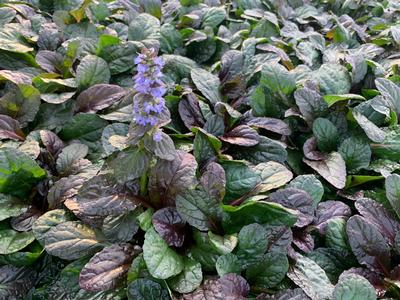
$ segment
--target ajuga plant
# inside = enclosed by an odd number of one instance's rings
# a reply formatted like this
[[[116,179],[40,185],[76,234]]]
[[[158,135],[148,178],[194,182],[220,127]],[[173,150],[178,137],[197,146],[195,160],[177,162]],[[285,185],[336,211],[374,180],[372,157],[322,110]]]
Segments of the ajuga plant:
[[[213,300],[217,299],[286,300],[346,300],[400,299],[400,74],[399,70],[400,8],[398,1],[254,0],[225,1],[221,0],[40,0],[16,1],[0,0],[0,300],[126,300]]]

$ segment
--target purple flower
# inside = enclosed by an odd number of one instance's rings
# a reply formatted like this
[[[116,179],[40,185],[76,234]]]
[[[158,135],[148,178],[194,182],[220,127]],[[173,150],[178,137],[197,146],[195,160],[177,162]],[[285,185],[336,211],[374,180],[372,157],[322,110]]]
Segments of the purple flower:
[[[161,114],[166,108],[165,101],[163,97],[167,90],[164,83],[161,79],[163,75],[161,70],[164,65],[163,60],[159,57],[157,57],[154,49],[145,49],[134,59],[138,72],[134,77],[135,84],[134,87],[138,93],[134,98],[134,104],[133,109],[134,119],[137,124],[143,126],[156,126],[158,121],[157,116]]]
[[[153,140],[156,142],[160,142],[162,139],[162,135],[160,130],[159,130],[153,134]]]

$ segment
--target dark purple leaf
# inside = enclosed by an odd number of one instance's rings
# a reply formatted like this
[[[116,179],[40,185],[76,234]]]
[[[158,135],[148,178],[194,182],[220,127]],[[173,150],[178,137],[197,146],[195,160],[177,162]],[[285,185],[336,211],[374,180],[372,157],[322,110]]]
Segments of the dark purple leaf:
[[[347,223],[346,230],[351,248],[359,263],[366,266],[373,271],[383,273],[387,273],[389,269],[390,259],[390,251],[389,246],[384,238],[375,225],[369,222],[365,218],[356,215],[350,218]]]
[[[221,58],[221,69],[219,73],[219,77],[222,84],[235,78],[236,78],[236,76],[242,72],[244,58],[243,57],[243,53],[240,51],[234,50],[230,50],[226,52],[225,52]]]
[[[290,58],[283,49],[279,48],[270,44],[263,43],[265,44],[259,44],[255,47],[258,49],[263,51],[270,52],[277,54],[285,65],[286,66],[289,68],[290,65],[292,69],[293,67]]]
[[[230,273],[225,275],[218,279],[211,278],[204,281],[203,285],[193,292],[189,294],[184,295],[182,299],[189,300],[246,300],[250,290],[250,286],[249,285],[244,278],[239,275],[232,273]]]
[[[29,290],[34,286],[35,282],[36,272],[32,269],[24,267],[19,268],[12,266],[8,265],[0,266],[0,299],[14,300],[20,299],[24,299]]]
[[[151,171],[149,181],[149,193],[152,201],[156,204],[163,204],[163,206],[173,206],[176,195],[182,191],[189,189],[197,184],[196,174],[197,164],[194,156],[184,151],[177,150],[176,153],[176,158],[172,161],[160,160]]]
[[[314,136],[308,139],[307,139],[303,145],[303,152],[305,157],[311,160],[317,160],[317,161],[326,159],[325,158],[325,155],[318,151],[317,148],[317,140]]]
[[[167,243],[169,246],[182,247],[185,237],[185,226],[186,222],[182,218],[174,207],[167,207],[157,211],[153,214],[152,221],[155,229],[159,234]]]
[[[323,178],[336,188],[338,189],[342,189],[345,187],[346,179],[346,167],[345,162],[340,154],[336,152],[331,152],[324,160],[318,161],[314,161],[303,158],[303,162],[320,174]]]
[[[9,139],[18,140],[22,141],[25,140],[25,136],[20,127],[20,125],[18,121],[6,115],[0,115],[0,140],[3,139]]]
[[[64,146],[64,144],[62,140],[54,133],[50,131],[46,130],[41,130],[40,132],[40,136],[43,144],[51,155],[56,158],[57,156],[61,151]]]
[[[257,145],[259,142],[259,136],[257,131],[246,125],[239,125],[224,135],[224,136],[220,137],[220,139],[228,143],[241,146],[248,146],[246,147]]]
[[[246,89],[246,81],[243,75],[237,75],[237,76],[229,80],[222,84],[221,88],[221,92],[222,94],[230,99],[234,99],[238,98],[244,94]]]
[[[284,206],[298,211],[298,219],[295,226],[299,227],[303,227],[311,223],[314,217],[313,201],[311,197],[308,193],[303,190],[298,189],[294,188],[285,188],[287,189],[282,189],[270,194],[269,201],[278,203]]]
[[[104,218],[109,215],[117,215],[134,210],[139,202],[135,196],[131,195],[129,191],[123,186],[116,183],[110,175],[106,174],[96,176],[85,182],[79,190],[75,198],[67,199],[64,203],[67,208],[74,212],[75,215],[86,222],[94,219],[96,220]]]
[[[127,93],[124,89],[117,85],[105,84],[96,84],[85,90],[79,95],[76,101],[76,111],[80,112],[84,112],[93,113],[106,108],[110,106],[116,102],[123,97]]]
[[[374,287],[377,293],[378,298],[379,297],[383,297],[385,295],[387,287],[386,288],[385,283],[383,279],[378,273],[371,271],[369,269],[358,267],[360,268],[351,268],[343,272],[342,273],[339,278],[339,281],[346,276],[352,274],[356,274],[362,276],[368,280]]]
[[[264,129],[273,132],[284,135],[289,135],[291,134],[291,130],[288,124],[283,121],[279,119],[272,118],[266,117],[253,117],[247,120],[246,119],[246,124],[250,126],[252,126]]]
[[[37,53],[36,57],[36,61],[41,68],[46,71],[50,73],[59,73],[62,71],[63,67],[63,56],[59,53],[54,51],[42,50]]]
[[[242,277],[241,276],[234,273],[230,273],[221,277],[218,281],[221,286],[222,292],[225,298],[230,299],[235,299],[239,300],[244,299],[242,300],[247,299],[250,289],[250,287],[246,280]]]
[[[301,250],[306,253],[311,252],[314,248],[314,240],[310,233],[307,232],[303,230],[295,230],[293,233],[293,243]]]
[[[33,223],[43,214],[40,210],[33,206],[31,206],[27,211],[16,217],[12,218],[10,223],[12,228],[18,231],[24,232],[26,231],[30,231],[32,228]]]
[[[186,300],[227,300],[224,295],[222,291],[220,281],[214,278],[212,278],[204,280],[203,285],[201,286],[193,292],[192,293],[183,295],[183,299]]]
[[[26,73],[16,71],[8,70],[0,70],[0,81],[5,80],[11,81],[13,83],[17,85],[20,84],[25,84],[29,85],[33,83],[32,82],[30,75],[29,77]]]
[[[367,198],[361,198],[356,201],[355,206],[362,216],[377,227],[382,234],[387,240],[389,244],[393,244],[396,236],[396,233],[400,231],[400,225],[392,215],[379,203],[371,199]]]
[[[225,193],[226,182],[225,171],[222,166],[214,162],[212,162],[207,165],[205,172],[202,175],[201,180],[200,178],[201,183],[208,194],[212,197],[217,199],[221,199],[224,197]]]
[[[305,257],[295,252],[295,257],[296,263],[290,267],[287,276],[298,286],[312,299],[331,299],[331,297],[334,287],[331,283],[324,270],[313,260],[307,257]]]
[[[285,226],[272,226],[267,228],[266,229],[268,242],[268,246],[267,248],[268,252],[274,251],[275,252],[287,252],[288,247],[292,243],[293,239],[293,235],[291,229]]]
[[[308,85],[307,87],[298,89],[294,92],[294,97],[297,105],[302,115],[309,125],[311,125],[313,120],[318,117],[325,115],[328,110],[328,105],[318,92],[314,89],[316,88]]]
[[[90,291],[105,291],[116,287],[119,282],[121,282],[128,271],[135,254],[137,255],[140,251],[130,244],[122,244],[120,245],[114,245],[105,248],[95,254],[83,268],[80,273],[79,280],[79,286],[83,289]]]
[[[54,184],[49,190],[47,195],[47,199],[50,209],[59,208],[66,200],[74,197],[78,192],[82,185],[85,181],[85,178],[77,175],[70,175],[69,177],[65,177],[54,183]]]
[[[325,233],[326,226],[329,220],[338,217],[343,217],[348,218],[351,214],[351,210],[349,206],[342,202],[338,201],[333,201],[332,200],[328,201],[322,202],[318,204],[315,217],[314,224],[321,234]]]
[[[180,116],[183,122],[188,129],[192,129],[194,127],[203,127],[205,123],[199,104],[197,97],[192,93],[188,93],[190,94],[187,94],[186,98],[182,98],[179,104],[178,108]]]
[[[280,291],[277,293],[273,295],[266,294],[264,293],[257,296],[256,300],[312,300],[299,288],[295,288],[297,289],[288,289]]]

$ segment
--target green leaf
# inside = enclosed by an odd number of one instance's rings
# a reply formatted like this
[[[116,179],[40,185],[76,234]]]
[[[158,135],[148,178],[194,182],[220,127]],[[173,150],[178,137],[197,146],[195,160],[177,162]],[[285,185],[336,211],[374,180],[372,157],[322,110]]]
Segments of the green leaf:
[[[34,241],[36,239],[31,231],[23,232],[19,232],[9,229],[3,229],[5,230],[0,230],[0,254],[8,254],[16,252],[24,248]]]
[[[181,256],[174,252],[167,244],[158,234],[154,229],[155,228],[151,228],[146,232],[143,247],[143,255],[148,269],[151,275],[156,278],[161,279],[166,279],[176,275],[183,271],[184,267],[184,262]]]
[[[313,124],[313,131],[314,135],[317,139],[318,147],[321,151],[328,152],[336,150],[339,139],[339,135],[337,129],[333,123],[327,119],[321,118],[317,118]]]
[[[359,112],[355,110],[353,110],[353,116],[357,122],[371,141],[378,143],[382,143],[385,139],[386,133],[371,121],[365,116]]]
[[[12,195],[21,198],[27,197],[30,193],[33,186],[46,177],[46,172],[37,165],[35,161],[25,154],[15,149],[7,148],[2,148],[0,151],[0,192],[3,193]]]
[[[317,179],[315,175],[299,175],[289,183],[288,187],[290,187],[300,189],[305,191],[312,197],[313,201],[313,208],[316,208],[319,202],[321,201],[324,194],[324,188],[321,182]]]
[[[119,74],[129,70],[135,66],[131,63],[137,55],[138,50],[138,46],[136,42],[129,41],[118,45],[114,45],[105,47],[101,54],[102,58],[107,61],[109,66],[111,75]]]
[[[152,227],[152,218],[154,211],[152,208],[149,208],[146,210],[138,216],[139,225],[142,230],[146,232]]]
[[[363,101],[367,100],[362,96],[357,94],[345,94],[341,95],[324,95],[323,98],[325,100],[329,107],[330,107],[336,103],[341,101],[348,100],[359,100]]]
[[[174,53],[175,49],[181,48],[183,44],[183,40],[181,35],[179,31],[172,24],[166,23],[161,26],[160,33],[160,49],[165,53]]]
[[[235,254],[229,253],[219,256],[216,263],[216,269],[219,276],[221,277],[226,274],[231,273],[235,273],[240,275],[241,271],[241,266],[240,262],[238,258]]]
[[[94,253],[104,247],[100,242],[104,239],[103,236],[88,226],[78,221],[66,221],[68,222],[61,223],[50,229],[45,236],[45,249],[49,254],[68,260],[74,260]]]
[[[31,266],[41,257],[44,251],[43,247],[41,247],[39,243],[32,242],[25,250],[20,250],[20,251],[5,255],[0,255],[0,264],[4,264],[16,266],[16,267]]]
[[[284,110],[281,104],[273,95],[272,91],[265,87],[259,84],[254,90],[251,95],[250,102],[251,100],[251,105],[254,116],[259,117],[280,117],[283,113]]]
[[[179,274],[169,279],[168,278],[168,283],[171,288],[175,291],[179,293],[188,293],[193,291],[200,286],[203,279],[201,264],[189,258],[183,258],[183,265],[184,263],[183,271]]]
[[[193,233],[193,237],[195,241],[195,245],[190,248],[189,256],[200,263],[205,271],[214,271],[216,262],[220,254],[211,243],[210,239],[207,233],[198,231],[199,230],[194,229]]]
[[[275,63],[276,64],[264,64],[262,67],[260,83],[265,86],[274,93],[282,93],[288,95],[294,91],[296,87],[295,78],[286,68],[279,64]]]
[[[107,62],[101,58],[93,55],[86,55],[82,60],[78,66],[76,72],[76,79],[79,89],[83,90],[88,88],[93,85],[98,84],[105,83],[109,83],[110,77],[110,71]]]
[[[253,223],[273,225],[274,226],[278,226],[285,225],[291,227],[297,222],[297,217],[294,211],[287,209],[279,204],[275,203],[256,201],[248,201],[244,204],[237,206],[223,205],[222,207],[225,213],[223,223],[223,228],[227,234],[238,232],[242,227]]]
[[[127,288],[127,292],[128,300],[166,300],[170,299],[166,290],[161,287],[161,285],[156,282],[146,278],[141,278],[136,280],[129,284]]]
[[[283,144],[264,136],[260,136],[260,141],[256,146],[243,148],[237,148],[241,150],[235,152],[234,156],[238,159],[244,159],[254,164],[257,164],[269,161],[274,161],[282,163],[286,161],[287,157],[287,152]]]
[[[137,15],[129,25],[128,34],[129,40],[138,41],[142,41],[148,39],[158,39],[160,34],[160,21],[155,17],[145,13]]]
[[[238,246],[236,252],[236,254],[241,264],[242,269],[246,269],[250,265],[259,261],[267,250],[268,242],[267,233],[263,226],[259,224],[255,223],[243,227],[240,231],[238,235]]]
[[[288,259],[284,253],[269,253],[264,255],[261,260],[258,261],[254,264],[249,267],[246,272],[246,277],[250,284],[251,284],[258,288],[262,288],[266,289],[275,287],[278,284],[283,280],[289,268],[289,264]]]
[[[252,168],[253,171],[260,176],[261,182],[257,186],[254,193],[263,193],[282,186],[289,182],[293,176],[292,172],[288,170],[285,166],[281,164],[276,162],[270,161],[271,162],[261,163]]]
[[[312,299],[325,300],[331,299],[334,287],[329,280],[326,274],[322,268],[312,260],[308,258],[298,255],[296,262],[294,266],[290,267],[289,271],[287,275],[297,286],[301,287],[304,292]]]
[[[347,239],[346,226],[346,220],[342,218],[335,218],[327,222],[328,223],[326,229],[326,245],[327,247],[339,250],[349,250],[349,247]]]
[[[93,151],[97,151],[100,146],[101,148],[101,138],[102,132],[104,127],[108,125],[108,122],[104,120],[95,114],[83,113],[79,113],[73,117],[70,121],[65,124],[59,134],[60,138],[67,141],[71,140],[76,139],[89,147]]]
[[[319,84],[320,89],[322,93],[326,95],[329,94],[346,94],[350,91],[351,83],[350,76],[346,68],[338,64],[327,63],[329,64],[323,64],[318,70],[314,72],[314,77]]]
[[[203,189],[197,188],[199,189],[188,190],[184,192],[179,194],[176,198],[176,207],[183,220],[184,220],[194,227],[198,229],[203,231],[210,230],[215,228],[215,223],[219,218],[221,211],[218,200],[209,196],[207,192]]]
[[[28,122],[30,122],[34,120],[39,110],[40,104],[40,93],[37,89],[30,85],[20,84],[14,87],[4,94],[0,99],[0,114],[8,115],[19,122],[22,127],[26,126]]]
[[[372,142],[371,147],[373,154],[381,158],[384,158],[389,159],[395,161],[399,161],[400,159],[400,127],[396,125],[392,130],[388,131],[387,132],[385,139],[381,142],[377,143],[373,143]]]
[[[210,242],[219,253],[223,255],[226,254],[231,253],[237,245],[238,239],[236,234],[220,236],[209,231],[208,234]]]
[[[236,199],[244,195],[252,190],[256,185],[260,183],[261,179],[260,175],[250,169],[245,163],[238,161],[222,161],[221,164],[225,171],[226,183],[226,191],[225,200],[231,200]]]
[[[346,165],[346,169],[350,172],[355,172],[361,169],[368,167],[371,159],[371,148],[367,143],[362,140],[355,137],[351,137],[344,140],[339,147],[338,151],[341,155],[345,161]]]
[[[111,215],[107,216],[103,221],[102,227],[102,231],[107,239],[112,242],[126,242],[130,241],[138,230],[139,226],[137,218],[138,213],[135,211],[131,211],[133,212],[129,212],[115,216]]]
[[[385,182],[386,196],[395,212],[400,218],[400,176],[397,174],[392,174],[387,177]]]
[[[371,284],[365,277],[355,274],[348,274],[348,275],[341,277],[339,283],[335,287],[333,294],[333,300],[373,300],[377,299],[375,288]]]
[[[112,162],[112,167],[114,171],[114,175],[118,182],[122,184],[131,180],[138,178],[147,171],[150,161],[150,156],[148,152],[143,149],[134,148],[120,152],[116,158]]]
[[[119,38],[115,36],[106,34],[102,34],[99,38],[96,50],[96,55],[101,56],[102,52],[110,46],[114,46],[120,44],[120,42],[121,42]]]
[[[375,81],[376,86],[379,91],[383,97],[387,100],[398,114],[400,113],[400,87],[390,80],[383,78],[377,78]]]
[[[208,8],[202,18],[202,27],[204,28],[208,26],[215,28],[227,18],[227,14],[225,9],[222,7],[210,7],[209,10]]]
[[[219,90],[220,82],[218,77],[201,68],[196,68],[191,70],[191,77],[196,87],[212,104],[216,104],[218,102],[223,102],[222,97]]]
[[[346,189],[352,187],[363,184],[369,182],[384,179],[384,177],[383,176],[365,175],[350,175],[346,177],[346,185],[345,187]]]
[[[34,234],[36,239],[44,246],[46,236],[50,229],[58,225],[67,221],[72,221],[72,214],[69,214],[66,210],[62,209],[54,209],[56,210],[51,210],[42,215],[34,222],[32,226],[32,230]]]
[[[17,216],[27,211],[29,205],[18,199],[10,195],[0,194],[0,221],[2,221],[8,218]]]
[[[154,16],[155,17],[160,19],[162,15],[161,8],[161,4],[162,6],[161,0],[140,0],[140,4],[144,7],[145,12],[150,14]]]

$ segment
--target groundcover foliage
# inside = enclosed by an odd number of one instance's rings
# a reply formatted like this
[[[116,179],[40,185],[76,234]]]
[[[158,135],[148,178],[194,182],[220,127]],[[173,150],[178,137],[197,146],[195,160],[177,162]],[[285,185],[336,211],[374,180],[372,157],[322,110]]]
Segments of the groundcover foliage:
[[[258,299],[368,300],[379,298],[400,299],[400,125],[400,73],[399,69],[400,7],[398,1],[281,0],[122,0],[0,1],[0,299],[147,299]]]

